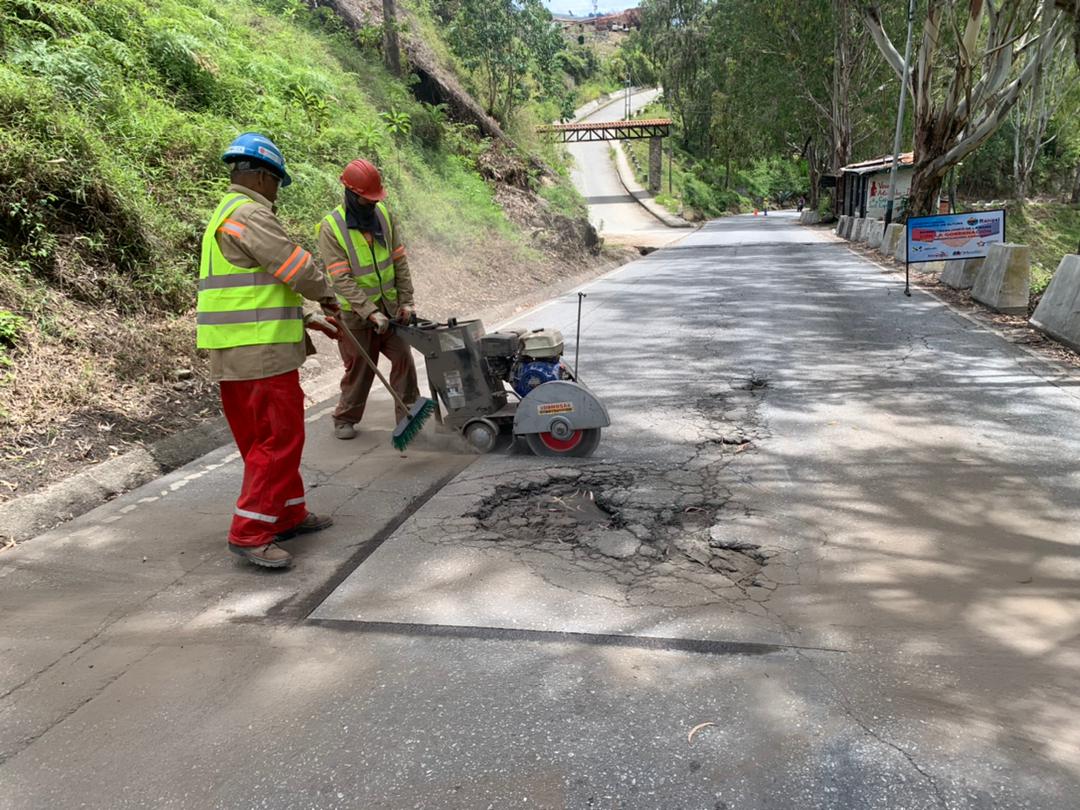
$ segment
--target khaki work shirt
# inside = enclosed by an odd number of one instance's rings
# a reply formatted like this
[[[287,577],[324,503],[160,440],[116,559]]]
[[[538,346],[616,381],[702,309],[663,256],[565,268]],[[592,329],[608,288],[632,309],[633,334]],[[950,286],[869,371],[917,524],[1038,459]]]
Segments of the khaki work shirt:
[[[329,269],[336,265],[342,268],[341,272],[330,272],[330,278],[336,292],[349,302],[356,317],[347,319],[354,325],[357,320],[366,327],[373,326],[367,319],[374,312],[381,311],[392,319],[396,317],[400,306],[414,307],[414,289],[398,222],[390,216],[392,235],[391,256],[394,261],[395,278],[394,282],[397,292],[397,302],[381,299],[378,305],[374,304],[361,292],[349,267],[347,251],[337,241],[332,228],[324,226],[320,228],[318,243],[319,254],[324,266]],[[367,231],[361,233],[370,246],[374,236]]]
[[[295,271],[289,270],[279,280],[304,297],[316,301],[333,297],[333,289],[310,254],[288,237],[269,200],[244,186],[232,184],[227,192],[247,195],[254,203],[242,204],[229,218],[240,227],[218,232],[216,238],[226,260],[238,267],[249,268],[261,267],[264,271],[275,275],[295,262],[295,251],[301,251],[302,261]],[[303,364],[309,351],[310,341],[306,338],[300,342],[244,346],[209,350],[211,379],[215,382],[261,379],[293,371]]]

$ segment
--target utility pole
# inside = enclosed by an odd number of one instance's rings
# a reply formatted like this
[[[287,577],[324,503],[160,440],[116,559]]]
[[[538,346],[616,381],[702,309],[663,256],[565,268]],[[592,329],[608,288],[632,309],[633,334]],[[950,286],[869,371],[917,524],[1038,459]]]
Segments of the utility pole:
[[[625,81],[624,104],[624,120],[629,120],[630,116],[630,75],[628,70]]]
[[[884,219],[884,227],[888,227],[892,220],[893,216],[897,172],[900,154],[900,145],[902,133],[905,106],[908,89],[908,79],[913,25],[918,0],[909,0],[907,32],[900,93],[893,146],[893,158],[890,173],[889,186]]]

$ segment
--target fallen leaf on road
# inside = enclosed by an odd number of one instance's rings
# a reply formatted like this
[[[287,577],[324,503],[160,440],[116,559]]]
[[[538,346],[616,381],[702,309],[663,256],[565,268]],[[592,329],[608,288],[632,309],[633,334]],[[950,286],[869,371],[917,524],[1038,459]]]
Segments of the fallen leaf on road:
[[[1027,577],[1029,578],[1023,579],[1018,581],[1018,584],[1029,584],[1033,582],[1033,578],[1031,577]]]
[[[692,740],[697,733],[707,727],[716,725],[712,721],[701,723],[693,727],[689,732],[687,737],[688,741],[688,744],[692,744]]]
[[[735,454],[741,453],[748,449],[752,446],[752,443],[748,442],[739,447],[735,452]]]

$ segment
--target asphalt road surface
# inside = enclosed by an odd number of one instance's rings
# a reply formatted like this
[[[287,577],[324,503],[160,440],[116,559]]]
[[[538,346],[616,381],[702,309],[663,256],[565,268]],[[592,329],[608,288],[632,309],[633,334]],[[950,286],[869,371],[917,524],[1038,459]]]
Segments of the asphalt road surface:
[[[685,235],[685,231],[667,227],[630,196],[620,181],[610,155],[612,145],[608,142],[568,143],[566,148],[575,161],[571,176],[575,186],[588,203],[590,220],[602,236],[610,241],[638,245],[661,246]],[[619,97],[611,103],[582,118],[583,122],[617,121],[625,118],[624,98]],[[659,96],[659,90],[650,89],[631,96],[631,108],[635,113]]]
[[[646,808],[1074,808],[1080,791],[1080,447],[1078,382],[918,291],[906,299],[898,282],[824,232],[800,228],[790,215],[727,218],[587,286],[580,372],[610,408],[613,422],[593,460],[551,462],[516,453],[485,457],[466,467],[447,447],[425,446],[404,460],[362,444],[368,467],[343,443],[313,442],[308,474],[323,483],[311,499],[340,518],[325,537],[301,540],[297,570],[276,577],[221,560],[219,523],[227,513],[239,468],[224,457],[202,462],[0,557],[0,807]],[[521,325],[561,327],[571,348],[577,298],[572,293],[522,317]],[[405,482],[407,514],[390,518]]]

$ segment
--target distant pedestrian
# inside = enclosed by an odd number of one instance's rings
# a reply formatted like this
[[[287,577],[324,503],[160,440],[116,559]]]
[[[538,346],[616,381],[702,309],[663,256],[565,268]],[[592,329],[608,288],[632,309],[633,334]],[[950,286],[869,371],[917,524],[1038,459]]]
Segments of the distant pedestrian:
[[[281,152],[267,137],[248,132],[235,139],[222,157],[231,169],[231,183],[203,235],[197,310],[197,347],[208,350],[212,380],[219,383],[223,410],[244,463],[243,483],[228,535],[228,550],[256,565],[275,568],[289,566],[292,555],[275,543],[296,535],[319,531],[333,524],[331,518],[308,513],[300,467],[304,439],[304,404],[298,370],[307,356],[303,298],[319,301],[326,313],[337,313],[339,309],[328,281],[309,253],[290,239],[273,211],[279,189],[291,183]]]
[[[805,197],[800,196],[798,200],[797,209],[800,214],[803,210],[806,203]]]

